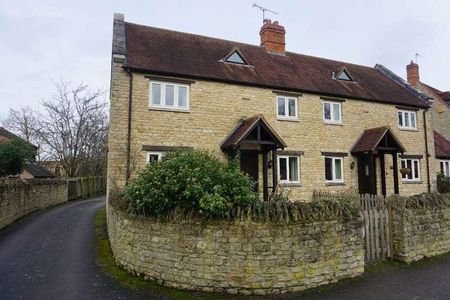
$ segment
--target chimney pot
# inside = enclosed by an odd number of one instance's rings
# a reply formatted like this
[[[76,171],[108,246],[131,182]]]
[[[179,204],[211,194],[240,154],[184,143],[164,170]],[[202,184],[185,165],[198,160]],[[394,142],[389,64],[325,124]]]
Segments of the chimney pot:
[[[420,82],[419,71],[419,65],[412,61],[406,66],[407,74],[407,80],[411,85],[415,86]]]
[[[283,26],[281,26],[277,20],[273,22],[269,19],[265,19],[260,31],[261,46],[264,46],[268,52],[280,54],[284,54],[285,50],[285,34],[286,32]]]

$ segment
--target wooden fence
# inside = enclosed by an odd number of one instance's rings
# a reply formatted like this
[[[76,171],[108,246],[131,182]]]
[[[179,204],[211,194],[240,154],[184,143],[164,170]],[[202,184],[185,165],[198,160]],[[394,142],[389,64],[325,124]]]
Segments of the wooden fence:
[[[393,257],[393,251],[391,219],[392,213],[389,205],[386,204],[386,197],[370,195],[361,195],[361,210],[364,223],[365,255],[365,261],[370,262]]]
[[[68,194],[68,200],[70,201],[83,198],[87,198],[95,196],[104,194],[106,191],[106,177],[77,177],[75,178],[67,178]]]

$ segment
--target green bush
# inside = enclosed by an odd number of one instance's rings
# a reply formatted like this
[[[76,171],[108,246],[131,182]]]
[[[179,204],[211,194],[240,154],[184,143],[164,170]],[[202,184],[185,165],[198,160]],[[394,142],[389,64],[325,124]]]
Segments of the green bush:
[[[0,177],[19,174],[22,172],[26,159],[34,159],[36,155],[36,150],[32,148],[29,144],[24,141],[20,139],[15,139],[0,144]]]
[[[450,193],[450,177],[448,177],[442,174],[438,174],[437,179],[437,189],[439,193]]]
[[[248,205],[258,201],[258,196],[252,191],[254,184],[250,178],[241,172],[236,162],[224,163],[209,153],[200,151],[184,151],[182,152],[168,153],[161,161],[149,163],[129,184],[126,188],[125,195],[130,201],[130,208],[137,214],[156,216],[163,216],[177,208],[193,210],[202,215],[214,217],[222,217],[231,207]]]

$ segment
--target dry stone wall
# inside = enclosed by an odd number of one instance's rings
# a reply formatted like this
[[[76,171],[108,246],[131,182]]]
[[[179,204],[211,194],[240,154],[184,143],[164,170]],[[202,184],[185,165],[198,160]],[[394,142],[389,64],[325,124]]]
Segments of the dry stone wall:
[[[67,202],[67,184],[65,180],[53,179],[12,179],[6,180],[2,179],[0,182],[0,230],[18,219],[34,211],[62,203]]]
[[[299,291],[334,282],[341,279],[360,275],[364,270],[364,251],[361,220],[343,221],[336,217],[325,221],[317,221],[306,223],[299,221],[286,224],[277,224],[261,221],[232,221],[226,220],[205,222],[189,220],[171,221],[162,221],[130,215],[108,204],[107,208],[108,220],[108,230],[112,249],[117,263],[132,272],[142,274],[166,286],[187,289],[246,294],[273,294]]]
[[[395,258],[408,263],[448,252],[450,252],[450,205],[422,206],[402,206],[398,205],[393,208],[393,237]],[[450,202],[450,197],[446,200]]]

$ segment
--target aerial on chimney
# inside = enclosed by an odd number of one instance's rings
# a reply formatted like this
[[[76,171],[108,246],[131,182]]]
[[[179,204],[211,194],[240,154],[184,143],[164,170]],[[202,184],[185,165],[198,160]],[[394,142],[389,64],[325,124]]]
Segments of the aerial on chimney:
[[[268,52],[278,54],[285,54],[285,35],[286,31],[285,31],[284,27],[279,24],[278,21],[273,22],[269,19],[265,19],[260,31],[261,46],[264,46]]]
[[[407,80],[411,85],[415,86],[419,83],[420,79],[419,74],[419,65],[411,60],[410,65],[409,63],[406,67],[407,73]]]

